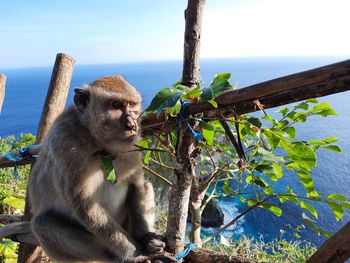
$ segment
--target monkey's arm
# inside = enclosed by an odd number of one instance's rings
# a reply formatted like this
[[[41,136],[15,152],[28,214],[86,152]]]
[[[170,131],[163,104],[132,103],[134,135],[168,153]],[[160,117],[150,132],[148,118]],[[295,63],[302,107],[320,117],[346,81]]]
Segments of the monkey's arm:
[[[165,243],[155,234],[153,229],[155,218],[155,208],[154,191],[152,185],[148,182],[143,180],[143,173],[142,176],[138,176],[138,179],[133,180],[129,188],[128,196],[129,210],[131,220],[132,228],[132,236],[136,239],[141,243],[148,253],[157,253],[162,252],[165,247]]]
[[[139,253],[136,248],[131,239],[122,227],[113,219],[102,205],[96,201],[96,197],[94,197],[94,191],[83,185],[85,178],[81,178],[79,171],[71,171],[71,176],[63,189],[61,189],[64,193],[65,198],[71,208],[76,219],[82,223],[86,229],[92,233],[105,244],[119,257],[121,262],[125,259],[132,258]],[[98,182],[95,187],[98,188]]]

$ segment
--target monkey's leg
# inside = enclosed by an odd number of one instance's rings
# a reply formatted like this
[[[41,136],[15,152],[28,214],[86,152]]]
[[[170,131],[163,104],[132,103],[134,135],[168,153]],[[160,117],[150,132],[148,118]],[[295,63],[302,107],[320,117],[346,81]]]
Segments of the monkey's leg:
[[[96,237],[89,232],[77,221],[55,211],[51,210],[34,217],[32,221],[32,227],[42,246],[51,259],[58,261],[89,261],[93,260],[104,261],[115,261],[116,259],[115,255],[100,243]]]

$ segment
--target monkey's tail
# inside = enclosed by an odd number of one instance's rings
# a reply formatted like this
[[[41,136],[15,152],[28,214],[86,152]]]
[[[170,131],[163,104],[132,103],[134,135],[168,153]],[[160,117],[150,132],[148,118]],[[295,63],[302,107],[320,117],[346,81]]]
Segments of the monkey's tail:
[[[31,227],[31,223],[28,221],[25,222],[16,222],[0,227],[0,240],[3,238],[9,238],[15,241],[18,241],[28,243],[35,245],[36,245],[40,244],[34,235]]]

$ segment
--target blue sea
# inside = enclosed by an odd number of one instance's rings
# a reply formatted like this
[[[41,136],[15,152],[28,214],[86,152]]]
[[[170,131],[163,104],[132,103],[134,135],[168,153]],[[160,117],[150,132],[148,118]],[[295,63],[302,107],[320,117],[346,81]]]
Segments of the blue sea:
[[[350,120],[350,91],[325,97],[320,100],[329,102],[338,113],[338,116],[331,116],[326,118],[318,117],[311,118],[307,123],[297,125],[298,138],[309,139],[321,139],[326,137],[335,136],[341,140],[337,143],[342,149],[342,153],[338,154],[325,150],[319,150],[318,155],[318,165],[313,171],[316,190],[327,195],[333,193],[340,193],[350,198],[350,138],[349,134]],[[8,69],[0,69],[7,77],[6,95],[0,119],[0,136],[13,135],[17,136],[21,133],[36,133],[37,127],[50,79],[52,68],[47,66],[42,68]],[[347,59],[347,57],[326,57],[318,58],[306,57],[264,58],[209,59],[201,61],[201,74],[205,85],[209,85],[211,80],[216,73],[225,72],[233,72],[232,80],[240,88],[274,78],[324,65]],[[68,104],[72,103],[73,88],[82,86],[101,76],[120,74],[140,90],[145,108],[157,91],[174,83],[180,79],[182,71],[182,61],[168,61],[166,62],[150,62],[126,64],[92,65],[77,65],[74,70]],[[291,204],[284,204],[284,214],[279,218],[269,212],[262,209],[256,209],[245,216],[234,226],[225,231],[224,235],[229,238],[236,238],[243,233],[253,237],[258,238],[262,235],[267,242],[280,236],[280,229],[286,230],[285,238],[294,239],[293,233],[295,228],[303,223],[297,219],[301,213],[300,209]],[[341,226],[350,221],[350,213],[347,211],[342,219],[337,223],[331,210],[325,205],[315,205],[319,212],[318,226],[332,233],[336,232]],[[245,209],[244,205],[231,198],[223,198],[218,201],[225,214],[225,222],[229,222],[232,218]],[[307,227],[300,232],[301,238],[318,246],[324,242],[325,238],[317,235]],[[281,188],[287,185],[294,187],[302,193],[303,187],[299,182],[295,175],[286,173],[281,183]],[[209,234],[214,230],[209,228],[204,231]],[[273,112],[277,109],[271,109],[267,112]]]

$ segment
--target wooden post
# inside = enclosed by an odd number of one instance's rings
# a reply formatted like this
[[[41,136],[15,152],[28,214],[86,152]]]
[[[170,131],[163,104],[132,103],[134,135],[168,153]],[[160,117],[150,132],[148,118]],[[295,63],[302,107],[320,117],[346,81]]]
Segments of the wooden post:
[[[70,85],[74,63],[74,59],[68,55],[61,53],[57,54],[46,98],[37,132],[36,143],[40,143],[56,118],[63,112]],[[38,253],[38,248],[32,245],[25,244],[21,244],[19,249],[18,262],[23,263],[40,262],[40,253]],[[31,217],[30,208],[30,198],[27,191],[24,219],[29,221]]]
[[[194,172],[194,158],[196,154],[196,143],[194,138],[188,128],[188,122],[182,122],[178,136],[176,160],[176,166],[174,172],[173,185],[171,189],[171,194],[169,202],[169,208],[167,228],[167,243],[169,251],[173,253],[177,253],[181,251],[184,246],[185,230],[188,213],[188,207],[192,180]],[[202,16],[205,0],[189,0],[185,14],[186,24],[184,40],[184,58],[182,84],[190,87],[199,84],[200,80],[199,49],[200,45],[201,23]]]
[[[0,114],[1,114],[3,102],[4,101],[5,93],[6,77],[5,75],[1,74],[0,75]]]
[[[306,263],[342,263],[346,261],[346,260],[350,258],[350,222],[344,226],[333,236],[326,241],[311,257]]]

